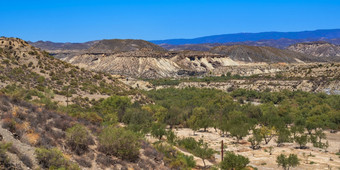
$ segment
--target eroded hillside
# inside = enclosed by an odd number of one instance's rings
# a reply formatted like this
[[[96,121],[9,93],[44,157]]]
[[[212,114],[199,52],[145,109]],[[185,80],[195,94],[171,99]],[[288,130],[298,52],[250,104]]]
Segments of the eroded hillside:
[[[286,50],[279,49],[271,47],[260,47],[240,45],[220,46],[209,49],[213,46],[207,45],[203,51],[167,51],[157,45],[141,40],[115,40],[103,40],[95,42],[87,48],[82,50],[72,51],[68,48],[55,50],[56,48],[47,47],[36,43],[38,47],[44,48],[55,57],[60,58],[65,61],[83,68],[131,77],[140,78],[160,78],[171,77],[176,78],[190,76],[206,76],[218,70],[221,71],[223,67],[230,66],[244,66],[263,65],[277,63],[299,63],[322,62],[327,60],[307,54]],[[263,73],[268,72],[273,72],[273,70],[264,70]],[[72,45],[77,47],[77,43]],[[210,49],[210,51],[205,50]]]
[[[298,52],[303,53],[309,55],[317,56],[318,57],[325,60],[336,61],[340,62],[340,47],[339,45],[335,45],[327,42],[319,41],[320,42],[301,43],[292,45],[288,47],[289,50]]]
[[[0,38],[0,80],[1,78],[0,88],[6,88],[8,92],[12,91],[16,88],[30,90],[34,90],[32,101],[33,99],[39,100],[37,93],[53,93],[53,101],[66,105],[68,101],[70,103],[79,102],[83,104],[90,104],[90,101],[95,101],[101,98],[105,98],[111,95],[128,95],[135,96],[136,93],[127,86],[108,74],[92,72],[85,69],[81,69],[70,64],[59,60],[51,56],[46,52],[43,52],[22,40],[13,38]],[[87,101],[83,99],[87,97]]]

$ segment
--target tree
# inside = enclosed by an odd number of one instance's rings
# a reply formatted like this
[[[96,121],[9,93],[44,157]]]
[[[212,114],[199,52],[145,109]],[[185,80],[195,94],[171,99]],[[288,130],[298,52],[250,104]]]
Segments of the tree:
[[[279,167],[281,166],[285,170],[289,170],[290,167],[295,167],[299,165],[299,160],[296,154],[291,154],[287,157],[283,154],[279,154],[281,155],[277,156],[277,160],[276,161]]]
[[[258,149],[261,147],[259,146],[262,141],[263,138],[262,137],[260,133],[260,130],[258,129],[253,128],[253,134],[252,136],[248,138],[248,141],[251,143],[251,147],[253,150]]]
[[[167,142],[172,145],[174,145],[176,143],[177,137],[173,131],[172,130],[168,130],[166,133]]]
[[[118,120],[121,121],[126,110],[131,104],[130,98],[122,96],[116,96],[116,95],[107,98],[101,102],[97,109],[103,114],[105,115],[108,114],[118,114]]]
[[[151,114],[154,119],[155,120],[160,123],[164,123],[166,115],[168,110],[162,106],[158,105],[151,104],[149,105],[143,106],[142,109],[147,111],[147,112],[151,113]]]
[[[222,162],[220,164],[220,168],[223,170],[240,170],[246,167],[249,162],[250,162],[248,158],[245,157],[240,155],[236,155],[235,153],[228,151],[227,151],[224,156],[224,158]]]
[[[173,106],[169,108],[167,113],[165,117],[165,123],[169,125],[170,127],[170,129],[172,129],[174,125],[178,124],[179,123],[181,110],[180,108],[176,106]]]
[[[199,145],[201,146],[195,148],[194,151],[194,155],[200,157],[202,160],[204,164],[204,169],[206,165],[205,160],[211,158],[215,152],[213,149],[209,148],[207,143],[203,143],[203,141],[201,141],[202,145]]]
[[[306,147],[306,145],[308,141],[308,136],[306,134],[302,134],[299,136],[295,136],[294,141],[299,144],[299,148],[301,149],[305,149]]]
[[[150,132],[152,126],[153,118],[152,118],[150,113],[144,110],[137,108],[130,108],[126,110],[126,112],[123,117],[122,121],[126,124],[128,125],[128,129],[132,130],[132,131],[140,133],[145,133],[143,134]]]
[[[165,127],[166,125],[159,123],[153,123],[151,129],[151,135],[159,139],[159,141],[161,140],[164,135],[166,135],[167,132],[166,131]]]
[[[316,129],[314,136],[312,133],[310,136],[311,142],[312,142],[314,147],[323,148],[327,149],[329,145],[327,140],[324,144],[322,141],[323,139],[327,139],[326,136],[326,135],[323,131],[322,129],[318,129],[317,131]]]
[[[247,117],[241,112],[238,111],[234,111],[230,113],[229,128],[230,126],[229,132],[230,132],[232,136],[236,137],[237,141],[238,143],[239,141],[239,140],[248,135],[249,131],[249,130],[251,126]]]
[[[291,140],[291,134],[289,130],[290,129],[283,128],[279,128],[281,129],[277,129],[277,137],[276,142],[278,147],[282,145],[282,143],[286,142],[290,142]]]
[[[194,125],[197,126],[200,128],[204,128],[204,130],[205,132],[207,127],[208,128],[211,122],[210,119],[208,112],[205,108],[201,107],[197,107],[193,109],[193,112],[192,117],[193,115],[195,120],[194,123],[198,125]]]
[[[74,152],[75,152],[79,155],[87,151],[88,149],[88,145],[92,144],[93,142],[93,140],[88,131],[86,127],[80,124],[77,124],[72,127],[66,130],[66,141]]]
[[[198,119],[196,116],[197,115],[192,115],[188,121],[189,128],[190,127],[193,131],[193,135],[195,135],[195,131],[199,130]]]
[[[129,160],[132,161],[138,158],[139,154],[140,144],[140,140],[138,136],[134,133],[132,131],[126,130],[122,128],[117,128],[112,126],[108,126],[100,133],[99,138],[99,151],[109,155],[113,155],[125,160]]]
[[[264,140],[266,145],[267,144],[268,144],[273,137],[274,137],[275,133],[275,129],[274,127],[262,126],[260,129],[260,134]]]

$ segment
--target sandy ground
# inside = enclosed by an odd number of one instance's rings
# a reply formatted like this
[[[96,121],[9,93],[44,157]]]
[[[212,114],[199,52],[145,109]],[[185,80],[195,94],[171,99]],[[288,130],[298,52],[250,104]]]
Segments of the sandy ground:
[[[340,133],[332,134],[326,131],[327,138],[329,142],[329,147],[326,152],[321,149],[312,147],[312,145],[308,143],[309,149],[294,149],[298,145],[291,143],[286,143],[285,146],[277,147],[275,142],[275,138],[270,141],[266,146],[264,142],[261,143],[261,149],[257,150],[252,150],[250,147],[250,143],[246,142],[247,141],[247,137],[241,142],[242,144],[236,144],[234,143],[236,140],[230,137],[221,137],[218,130],[216,133],[214,129],[208,129],[208,132],[196,132],[196,136],[193,136],[193,130],[186,128],[181,128],[174,131],[178,137],[192,137],[197,140],[202,139],[209,144],[211,148],[215,149],[217,151],[221,151],[221,141],[223,140],[227,146],[226,150],[233,151],[238,154],[248,157],[250,161],[250,165],[254,166],[261,170],[265,170],[278,169],[276,162],[276,157],[282,153],[287,155],[291,153],[297,154],[300,160],[300,165],[294,169],[314,169],[312,170],[321,169],[340,169],[340,156],[334,154],[339,151],[340,147]],[[272,154],[271,156],[269,152],[268,153],[270,145],[274,147]],[[220,153],[215,155],[217,162],[220,162]],[[304,157],[303,154],[307,155],[312,154],[313,156],[308,158]],[[312,160],[315,163],[311,164]]]

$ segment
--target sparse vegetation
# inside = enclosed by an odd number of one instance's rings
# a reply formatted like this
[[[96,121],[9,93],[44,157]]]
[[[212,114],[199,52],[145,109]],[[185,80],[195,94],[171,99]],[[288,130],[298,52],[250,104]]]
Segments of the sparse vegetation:
[[[295,167],[299,165],[300,164],[297,155],[293,154],[290,154],[288,157],[283,154],[279,154],[281,155],[277,156],[277,160],[276,161],[279,167],[281,166],[284,170],[288,170],[292,167]]]

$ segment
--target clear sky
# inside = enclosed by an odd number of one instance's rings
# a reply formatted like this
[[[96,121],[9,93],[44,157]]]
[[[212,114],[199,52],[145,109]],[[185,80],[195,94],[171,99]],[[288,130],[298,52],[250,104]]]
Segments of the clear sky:
[[[23,1],[19,0],[0,0],[0,36],[17,37],[30,41],[47,40],[58,42],[83,42],[93,40],[103,39],[122,38],[153,40],[176,38],[193,38],[203,36],[232,33],[247,32],[282,31],[298,31],[307,30],[340,28],[340,0],[235,0],[231,1],[227,0],[105,0],[95,0],[91,1],[87,0],[27,0]]]

